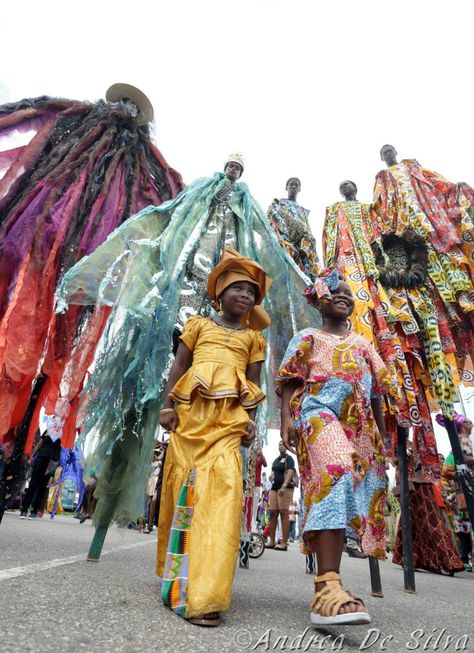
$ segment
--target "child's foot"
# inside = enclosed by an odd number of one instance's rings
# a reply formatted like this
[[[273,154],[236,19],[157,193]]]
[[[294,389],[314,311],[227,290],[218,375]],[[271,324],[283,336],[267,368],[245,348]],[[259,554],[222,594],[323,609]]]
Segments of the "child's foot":
[[[344,589],[341,584],[338,572],[327,572],[327,573],[317,577],[315,585],[315,595],[312,603],[311,624],[319,626],[325,625],[362,624],[370,623],[370,618],[361,599],[355,597]]]
[[[218,612],[207,613],[202,615],[198,615],[187,619],[188,622],[194,625],[204,626],[209,627],[213,627],[218,626],[221,622],[221,618]]]

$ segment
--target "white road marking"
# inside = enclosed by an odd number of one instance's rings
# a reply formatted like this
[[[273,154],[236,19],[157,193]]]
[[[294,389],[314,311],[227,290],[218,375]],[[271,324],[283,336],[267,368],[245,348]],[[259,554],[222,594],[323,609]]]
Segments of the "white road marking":
[[[86,553],[82,553],[77,555],[40,562],[18,567],[0,570],[0,582],[28,574],[44,571],[60,566],[71,564],[80,561],[86,561]],[[100,557],[121,551],[147,545],[152,543],[156,545],[156,540],[153,539],[142,542],[138,542],[133,544],[119,546],[109,550],[103,550]]]

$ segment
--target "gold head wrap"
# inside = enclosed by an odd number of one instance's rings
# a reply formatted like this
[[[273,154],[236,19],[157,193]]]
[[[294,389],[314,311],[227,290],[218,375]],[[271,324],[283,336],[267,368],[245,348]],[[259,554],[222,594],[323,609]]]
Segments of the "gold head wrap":
[[[247,281],[257,287],[256,304],[261,304],[271,285],[271,280],[261,266],[255,261],[242,255],[234,249],[229,247],[224,250],[221,261],[211,272],[208,278],[207,288],[209,296],[216,301],[228,286],[239,281]],[[265,329],[272,321],[263,307],[256,305],[242,321],[253,329],[260,330]]]

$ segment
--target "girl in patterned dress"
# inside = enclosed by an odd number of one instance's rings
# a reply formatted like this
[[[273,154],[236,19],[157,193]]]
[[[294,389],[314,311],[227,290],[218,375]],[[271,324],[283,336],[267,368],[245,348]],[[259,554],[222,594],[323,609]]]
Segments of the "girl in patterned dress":
[[[277,377],[277,391],[282,397],[281,437],[287,449],[297,454],[304,498],[303,553],[316,553],[318,572],[310,621],[316,625],[369,623],[370,619],[362,601],[344,590],[340,582],[339,570],[346,531],[358,537],[366,554],[378,558],[385,558],[384,498],[385,494],[385,460],[383,440],[385,426],[380,397],[389,389],[389,374],[372,345],[364,338],[348,329],[348,319],[354,308],[354,300],[349,286],[337,270],[324,270],[305,293],[309,302],[317,306],[322,316],[322,326],[318,329],[306,329],[296,334],[289,344]]]

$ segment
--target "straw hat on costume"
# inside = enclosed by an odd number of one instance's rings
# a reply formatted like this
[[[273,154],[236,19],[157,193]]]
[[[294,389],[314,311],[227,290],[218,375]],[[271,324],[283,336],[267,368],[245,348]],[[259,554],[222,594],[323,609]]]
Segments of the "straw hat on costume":
[[[239,281],[246,281],[256,286],[258,290],[256,298],[256,305],[244,319],[243,323],[253,329],[258,330],[264,329],[271,323],[271,319],[263,307],[259,306],[270,288],[272,280],[261,266],[255,261],[242,255],[234,249],[229,247],[224,250],[221,261],[209,274],[207,286],[208,294],[216,302],[227,287]]]
[[[115,83],[106,90],[106,100],[111,103],[125,101],[129,101],[137,107],[138,113],[136,118],[137,123],[141,126],[154,121],[154,112],[152,104],[146,95],[139,89],[129,84],[121,83]]]

